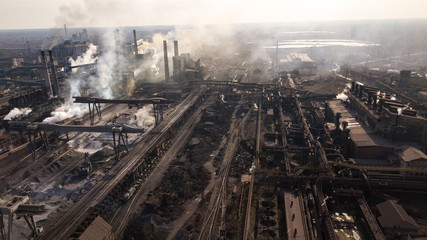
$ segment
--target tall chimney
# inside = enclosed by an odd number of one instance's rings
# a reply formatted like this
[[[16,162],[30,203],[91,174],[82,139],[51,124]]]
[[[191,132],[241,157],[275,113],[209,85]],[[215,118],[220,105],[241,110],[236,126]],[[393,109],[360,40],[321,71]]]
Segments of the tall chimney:
[[[60,93],[59,90],[58,77],[57,79],[56,68],[54,62],[53,55],[51,50],[49,50],[49,54],[50,64],[52,74],[53,86],[54,94],[55,96],[59,96]]]
[[[168,58],[167,45],[167,41],[165,40],[163,41],[164,53],[164,60],[165,76],[165,81],[168,82],[170,77],[169,78],[169,73]]]
[[[178,78],[178,67],[177,65],[179,60],[178,59],[179,54],[178,47],[178,42],[176,39],[174,42],[174,57],[172,58],[173,62],[173,77],[176,81]]]
[[[66,24],[64,24],[65,38],[66,39],[68,39],[68,36]]]
[[[48,71],[48,69],[47,65],[44,51],[41,51],[41,59],[43,67],[43,75],[45,82],[45,89],[50,98],[51,97],[53,96],[53,93],[50,79]]]
[[[133,32],[134,46],[135,55],[137,58],[138,54],[138,49],[136,35],[136,31],[134,28]]]
[[[177,57],[179,56],[178,46],[178,42],[176,39],[174,42],[174,56]]]

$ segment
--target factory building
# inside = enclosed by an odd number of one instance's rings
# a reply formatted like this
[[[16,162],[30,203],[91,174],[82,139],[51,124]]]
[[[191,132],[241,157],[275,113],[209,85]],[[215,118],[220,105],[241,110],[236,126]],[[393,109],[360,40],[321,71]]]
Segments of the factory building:
[[[200,69],[200,59],[197,61],[192,60],[189,53],[184,53],[179,56],[174,56],[173,59],[173,69],[174,79],[178,82],[185,82],[193,80],[201,80],[203,75]]]
[[[412,141],[421,145],[424,151],[427,149],[427,119],[418,115],[416,110],[410,108],[405,104],[394,99],[391,95],[384,93],[378,94],[379,89],[365,86],[362,84],[354,81],[352,84],[351,90],[348,94],[350,105],[360,116],[361,118],[366,120],[371,128],[376,132],[395,141]]]
[[[293,193],[289,192],[284,192],[284,198],[286,226],[286,232],[289,239],[298,239],[303,240],[307,239],[306,232],[307,234],[307,230],[305,229],[306,225],[303,218],[304,217],[303,212],[301,208],[301,200],[299,196]]]
[[[418,232],[419,226],[414,219],[410,216],[406,212],[401,205],[397,204],[397,201],[389,200],[388,201],[381,203],[376,206],[380,212],[381,216],[377,218],[380,224],[387,239],[396,239],[396,237],[402,237],[398,239],[406,239],[409,234],[413,234]]]
[[[54,58],[65,59],[68,61],[68,57],[72,57],[76,58],[76,57],[81,55],[87,51],[91,43],[87,41],[81,42],[77,42],[69,40],[67,40],[63,42],[63,43],[53,47],[52,50]]]
[[[400,150],[399,148],[398,156],[400,163],[401,167],[406,167],[419,169],[421,171],[427,171],[427,155],[418,149],[414,147],[405,145]],[[411,175],[422,176],[426,176],[426,172],[409,172],[405,174]]]
[[[298,72],[299,75],[304,76],[311,75],[315,75],[317,71],[317,67],[315,61],[310,58],[307,53],[300,53],[292,52],[287,55],[283,58],[279,59],[279,61],[278,65],[279,69],[283,69],[289,72],[294,71],[294,72]]]
[[[347,124],[346,129],[350,130],[349,133],[349,137],[351,141],[350,148],[348,151],[353,158],[370,159],[387,159],[389,155],[393,154],[393,147],[385,141],[372,130],[365,126],[362,126],[356,118],[356,114],[348,110],[345,105],[341,100],[331,100],[326,102],[326,113],[329,119],[333,119],[337,124],[339,121],[339,126],[337,126],[342,128],[344,121]],[[340,116],[337,120],[337,115]]]

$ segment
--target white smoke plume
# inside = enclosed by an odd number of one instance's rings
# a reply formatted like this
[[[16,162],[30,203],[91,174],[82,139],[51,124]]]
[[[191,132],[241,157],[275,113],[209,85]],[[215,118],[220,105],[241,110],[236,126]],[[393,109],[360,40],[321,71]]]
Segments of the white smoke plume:
[[[337,94],[336,99],[339,99],[345,102],[349,100],[348,97],[347,92],[351,87],[351,83],[348,83],[341,93]]]
[[[65,104],[60,107],[51,113],[52,116],[47,118],[43,120],[43,123],[53,123],[61,121],[68,119],[72,117],[81,116],[86,112],[81,106],[77,105],[67,105]]]
[[[99,57],[97,63],[97,75],[93,76],[88,79],[89,87],[97,91],[96,95],[100,97],[110,99],[114,97],[113,88],[118,89],[122,85],[121,81],[122,77],[127,65],[128,65],[127,60],[123,55],[123,47],[121,43],[121,37],[118,32],[116,32],[112,29],[108,29],[102,36],[101,45],[102,53]]]
[[[70,57],[69,62],[71,65],[72,66],[76,66],[81,65],[94,63],[97,61],[98,57],[96,56],[97,52],[97,46],[91,43],[89,46],[88,50],[83,54],[80,57],[79,55],[75,61],[72,57],[71,59]]]
[[[151,56],[151,58],[145,58],[144,62],[143,62],[133,71],[136,79],[142,79],[147,76],[147,75],[156,77],[159,76],[160,72],[160,65],[164,63],[160,62],[161,59],[163,62],[163,58],[159,58],[158,53],[157,55],[158,50],[154,47],[158,44],[154,44],[153,42],[145,41],[142,39],[138,40],[137,41],[138,49],[138,53],[141,54],[145,54]],[[155,79],[149,78],[150,82],[151,81]],[[144,79],[148,80],[148,78]]]
[[[123,56],[117,36],[114,36],[113,30],[109,30],[103,35],[102,42],[102,46],[104,50],[100,56],[94,57],[95,53],[97,52],[97,48],[95,45],[91,45],[87,51],[82,57],[71,63],[84,64],[97,61],[97,74],[93,76],[88,77],[87,81],[89,89],[96,90],[96,96],[99,97],[110,99],[114,98],[113,87],[120,83],[116,80],[121,78],[123,67],[127,63]],[[52,123],[65,120],[72,117],[81,116],[88,112],[87,104],[73,104],[73,96],[81,96],[80,91],[83,84],[78,72],[73,72],[71,76],[68,79],[68,83],[70,87],[70,95],[63,105],[51,113],[51,117],[46,118],[43,122],[48,123]]]
[[[17,108],[13,108],[4,118],[4,120],[12,120],[14,118],[21,116],[27,116],[33,110],[30,108],[23,108],[21,109]]]
[[[132,124],[136,124],[138,127],[149,128],[155,125],[155,118],[153,117],[151,113],[152,111],[152,105],[145,105],[144,107],[140,109],[136,112],[135,117],[130,123]]]
[[[336,97],[336,99],[339,99],[343,101],[347,101],[348,99],[348,95],[347,97],[346,93],[342,92],[343,93],[339,93]]]
[[[72,117],[81,116],[88,112],[88,108],[86,104],[73,103],[73,96],[80,96],[80,90],[82,81],[77,75],[73,75],[68,79],[68,83],[70,87],[70,94],[64,104],[55,110],[51,113],[51,117],[49,117],[43,120],[44,123],[53,123],[65,120]]]

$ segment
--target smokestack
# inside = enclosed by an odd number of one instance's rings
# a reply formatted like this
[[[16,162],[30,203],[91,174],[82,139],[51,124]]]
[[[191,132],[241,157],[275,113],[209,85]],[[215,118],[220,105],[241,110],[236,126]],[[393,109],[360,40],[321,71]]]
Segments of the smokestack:
[[[52,74],[53,86],[54,94],[55,96],[59,96],[60,93],[59,90],[58,77],[57,79],[56,68],[54,62],[53,55],[51,50],[49,50],[49,54],[50,64]]]
[[[172,58],[173,62],[173,77],[176,81],[178,78],[178,65],[177,67],[179,55],[178,46],[178,42],[176,39],[174,42],[174,57]]]
[[[68,39],[68,36],[66,24],[64,24],[65,38],[66,39]]]
[[[179,56],[178,46],[178,42],[176,39],[174,42],[174,56],[177,57]]]
[[[168,58],[167,45],[167,41],[165,40],[163,41],[164,53],[164,60],[165,76],[165,81],[168,82],[170,77],[169,78],[169,73]]]
[[[45,89],[48,95],[51,97],[53,96],[53,93],[51,83],[49,76],[48,69],[47,65],[44,51],[41,51],[41,59],[43,67],[43,74],[45,82]]]
[[[138,49],[136,35],[136,31],[134,28],[133,32],[134,46],[135,55],[137,58],[138,54]]]

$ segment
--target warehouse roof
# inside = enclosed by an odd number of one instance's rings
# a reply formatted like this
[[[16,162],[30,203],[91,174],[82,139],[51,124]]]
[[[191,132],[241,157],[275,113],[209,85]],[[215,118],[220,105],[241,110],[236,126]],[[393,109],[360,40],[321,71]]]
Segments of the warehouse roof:
[[[355,117],[351,112],[350,113],[340,99],[332,100],[327,102],[330,108],[334,114],[341,113],[340,124],[344,121],[348,122],[347,128],[350,129],[350,137],[356,146],[359,147],[384,146],[389,147],[387,143],[383,141],[375,135],[373,131],[371,131],[360,125],[359,121]]]
[[[380,211],[381,215],[378,219],[379,222],[383,228],[396,228],[412,230],[417,231],[419,228],[419,226],[412,217],[408,215],[401,205],[397,204],[397,201],[393,200],[389,200],[384,202],[377,205],[378,210]]]
[[[398,153],[400,157],[403,161],[408,162],[416,160],[427,160],[427,155],[425,154],[420,150],[416,148],[411,146],[406,145],[402,147],[402,151]]]

